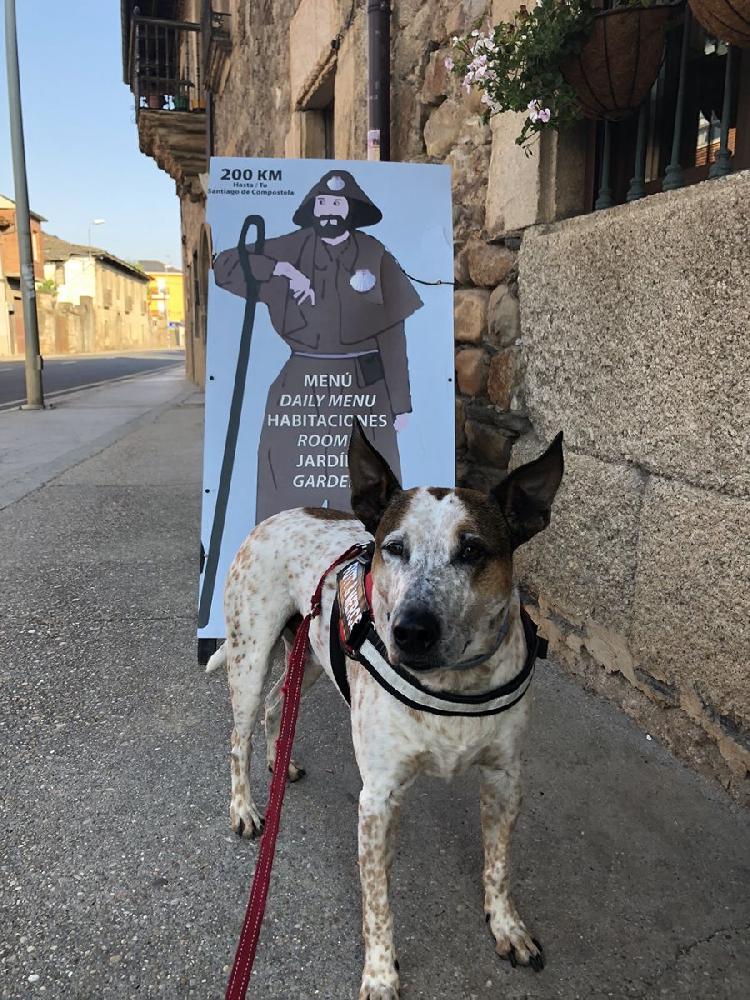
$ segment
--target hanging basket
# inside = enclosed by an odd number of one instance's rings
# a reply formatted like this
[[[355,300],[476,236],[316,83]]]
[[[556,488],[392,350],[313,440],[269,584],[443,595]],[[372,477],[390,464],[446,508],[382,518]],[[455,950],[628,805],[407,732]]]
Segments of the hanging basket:
[[[690,0],[690,6],[696,18],[708,33],[722,41],[746,49],[750,49],[750,0]]]
[[[651,7],[623,7],[601,12],[595,16],[591,33],[578,54],[567,57],[560,67],[563,77],[574,88],[585,117],[618,121],[637,111],[653,85],[662,63],[667,26],[673,16],[672,5]]]

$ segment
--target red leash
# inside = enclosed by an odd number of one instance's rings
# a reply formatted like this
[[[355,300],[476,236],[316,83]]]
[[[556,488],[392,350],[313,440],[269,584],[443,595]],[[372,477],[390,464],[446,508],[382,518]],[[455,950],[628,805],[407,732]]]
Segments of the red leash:
[[[321,578],[311,600],[311,610],[298,627],[288,664],[285,682],[282,691],[284,698],[274,771],[272,776],[263,832],[255,873],[241,933],[225,996],[227,1000],[245,1000],[248,985],[255,957],[269,889],[271,874],[299,707],[302,682],[307,656],[310,622],[320,614],[322,590],[327,576],[336,566],[364,550],[368,546],[355,544],[334,561]]]

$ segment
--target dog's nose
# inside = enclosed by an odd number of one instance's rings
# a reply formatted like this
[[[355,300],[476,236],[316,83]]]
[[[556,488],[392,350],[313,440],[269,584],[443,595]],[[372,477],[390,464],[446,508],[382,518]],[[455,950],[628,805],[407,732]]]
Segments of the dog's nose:
[[[435,645],[440,635],[440,624],[437,618],[427,609],[416,607],[412,607],[402,610],[393,626],[393,637],[400,650],[408,654],[423,654],[429,652]]]

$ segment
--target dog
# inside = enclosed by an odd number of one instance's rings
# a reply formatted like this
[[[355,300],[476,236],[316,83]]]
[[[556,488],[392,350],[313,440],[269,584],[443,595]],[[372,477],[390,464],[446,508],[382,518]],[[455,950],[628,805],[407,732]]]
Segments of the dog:
[[[244,542],[230,568],[225,589],[226,641],[209,661],[207,672],[226,664],[234,719],[231,741],[231,828],[248,839],[261,833],[263,822],[248,785],[251,740],[266,678],[274,667],[281,676],[264,701],[268,767],[273,770],[280,723],[281,687],[290,640],[287,626],[309,611],[311,596],[327,568],[353,545],[371,546],[370,611],[382,676],[347,647],[342,678],[332,656],[331,616],[338,604],[337,570],[329,572],[322,589],[322,614],[312,622],[303,692],[324,672],[348,689],[354,749],[362,781],[358,830],[365,959],[359,1000],[395,1000],[400,992],[388,890],[398,811],[407,789],[420,773],[449,779],[473,765],[480,767],[480,809],[484,851],[484,910],[498,956],[539,971],[544,963],[543,949],[518,914],[509,890],[508,849],[521,800],[520,747],[529,712],[529,698],[522,696],[530,678],[528,640],[512,567],[513,551],[548,525],[552,504],[563,475],[562,433],[539,458],[510,472],[489,494],[467,489],[426,488],[404,489],[355,421],[349,448],[352,513],[307,508],[284,511],[259,524]],[[294,782],[305,773],[294,761],[287,776]],[[460,714],[450,714],[450,705],[463,706]],[[476,702],[494,711],[479,713]],[[481,701],[488,690],[495,700]]]

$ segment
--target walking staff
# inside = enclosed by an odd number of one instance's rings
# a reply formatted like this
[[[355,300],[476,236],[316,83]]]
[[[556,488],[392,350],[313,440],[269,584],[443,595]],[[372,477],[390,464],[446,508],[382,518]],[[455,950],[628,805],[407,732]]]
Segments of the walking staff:
[[[256,231],[255,254],[263,253],[265,242],[265,221],[260,215],[250,215],[245,220],[240,233],[237,250],[246,290],[246,302],[232,397],[217,495],[199,603],[198,625],[202,628],[208,624],[214,592],[224,530],[242,411],[247,371],[256,309],[259,298],[259,284],[252,274],[246,241],[249,228],[254,227]]]

